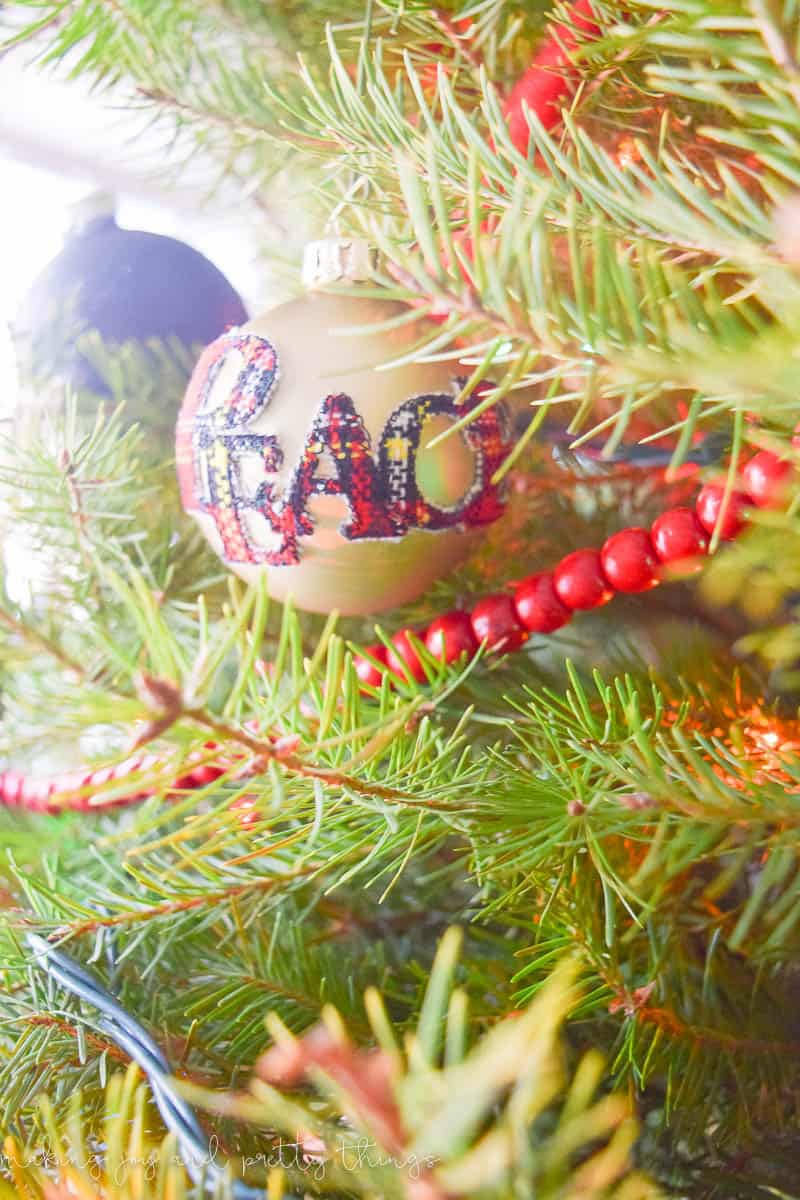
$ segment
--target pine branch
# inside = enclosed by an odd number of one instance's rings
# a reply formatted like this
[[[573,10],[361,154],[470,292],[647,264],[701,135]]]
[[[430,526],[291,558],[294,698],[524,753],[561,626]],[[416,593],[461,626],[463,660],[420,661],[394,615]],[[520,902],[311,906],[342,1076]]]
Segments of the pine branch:
[[[328,1185],[367,1193],[414,1195],[417,1173],[434,1196],[467,1194],[477,1185],[489,1194],[511,1195],[515,1180],[527,1188],[535,1178],[537,1196],[614,1195],[617,1182],[625,1195],[656,1195],[643,1176],[628,1176],[625,1163],[629,1138],[623,1106],[601,1100],[590,1110],[589,1094],[598,1081],[598,1062],[586,1060],[578,1067],[573,1089],[551,1143],[518,1136],[554,1103],[564,1087],[553,1051],[558,1022],[572,1001],[566,971],[556,978],[531,1009],[496,1027],[474,1048],[467,1050],[466,997],[451,986],[457,942],[453,931],[442,940],[423,1004],[416,1036],[406,1041],[406,1055],[401,1052],[377,992],[368,993],[367,1010],[379,1049],[365,1052],[353,1046],[337,1014],[328,1011],[324,1024],[297,1043],[275,1020],[270,1025],[276,1044],[258,1061],[257,1072],[268,1083],[252,1082],[249,1096],[224,1096],[190,1087],[186,1092],[212,1110],[296,1133],[298,1126],[311,1131]],[[353,1153],[357,1143],[342,1135],[337,1113],[346,1113],[348,1126],[355,1124],[357,1138],[367,1137],[385,1156],[381,1170]],[[306,1075],[315,1084],[331,1113],[327,1120],[314,1108],[275,1090],[296,1087]],[[570,1168],[571,1150],[586,1141],[589,1129],[608,1144],[575,1168]]]
[[[101,1081],[111,1049],[56,992],[31,979],[13,930],[39,927],[97,962],[114,935],[122,997],[191,1075],[225,1088],[204,1101],[249,1125],[237,1146],[259,1148],[263,1123],[319,1132],[338,1191],[409,1195],[408,1178],[397,1171],[342,1172],[341,1119],[364,1101],[369,1061],[331,1016],[323,1034],[293,1040],[273,1018],[274,1052],[305,1060],[315,1098],[280,1095],[262,1082],[241,1093],[241,1071],[262,1049],[265,1009],[302,1033],[332,999],[361,1039],[379,1045],[394,1065],[396,1092],[376,1083],[369,1112],[396,1151],[439,1154],[425,1195],[638,1195],[648,1188],[624,1173],[632,1126],[615,1099],[588,1101],[600,1069],[580,1066],[570,1093],[556,1079],[555,1025],[569,1012],[569,1041],[602,1045],[647,1118],[638,1153],[663,1167],[676,1195],[746,1197],[794,1190],[794,1125],[800,1112],[794,970],[800,939],[798,721],[770,709],[757,679],[731,684],[731,658],[644,602],[587,621],[511,664],[486,657],[470,671],[424,659],[426,684],[364,696],[347,654],[372,634],[355,621],[341,630],[269,608],[264,590],[220,586],[220,569],[179,516],[169,464],[145,462],[137,436],[75,420],[50,444],[23,449],[18,528],[64,547],[53,594],[33,614],[2,602],[4,741],[17,759],[89,753],[109,767],[134,735],[158,757],[151,797],[123,816],[1,819],[18,862],[4,868],[2,1093],[16,1125],[18,1191],[57,1186],[24,1164],[21,1140],[39,1138],[31,1104],[42,1085],[52,1089],[56,1135],[82,1141],[65,1106],[78,1085],[88,1119],[105,1109]],[[482,558],[396,619],[410,623],[549,564],[562,552],[646,518],[662,480],[548,471],[548,409],[575,441],[671,438],[680,464],[699,434],[785,451],[796,417],[799,294],[789,192],[798,185],[797,12],[751,0],[645,0],[593,6],[602,33],[574,50],[575,102],[548,133],[531,113],[529,155],[510,141],[501,96],[529,62],[542,28],[569,8],[482,1],[464,8],[384,3],[355,8],[226,0],[199,5],[87,1],[26,8],[51,62],[69,53],[79,73],[121,86],[261,182],[293,155],[344,232],[364,233],[383,250],[385,270],[370,290],[438,318],[411,354],[445,362],[532,407],[515,459],[516,498],[505,534],[492,533]],[[742,644],[764,646],[775,663],[791,662],[798,639],[783,610],[799,580],[794,513],[761,513],[748,536],[719,556],[702,587],[766,625]],[[449,950],[428,981],[431,942],[450,919],[471,925],[470,951],[458,971],[475,1000],[469,1024]],[[109,372],[158,406],[157,358],[126,355]],[[175,788],[175,774],[212,755],[209,734],[231,759],[230,769],[201,789]],[[565,1005],[543,986],[554,962],[574,955],[584,988]],[[375,980],[385,984],[394,1027],[371,994],[365,1021],[357,989]],[[90,1121],[92,1143],[125,1148],[128,1133]],[[508,1009],[545,995],[552,1003],[508,1022]],[[642,663],[656,656],[669,683],[644,677]],[[113,780],[94,798],[111,805],[123,784]],[[561,667],[567,653],[604,671]],[[489,1024],[499,1038],[464,1049]],[[109,1099],[138,1127],[119,1090]],[[93,1188],[78,1172],[58,1186]],[[181,1193],[175,1174],[154,1195]]]
[[[11,613],[0,608],[0,621],[11,633],[24,642],[53,659],[70,675],[78,679],[86,679],[86,670],[84,666],[75,661],[50,637],[26,623]]]

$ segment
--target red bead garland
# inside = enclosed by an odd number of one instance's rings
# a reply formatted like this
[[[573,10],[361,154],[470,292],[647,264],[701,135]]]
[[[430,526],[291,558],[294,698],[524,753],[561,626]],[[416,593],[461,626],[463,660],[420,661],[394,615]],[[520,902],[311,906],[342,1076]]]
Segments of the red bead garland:
[[[779,507],[783,501],[793,469],[793,464],[768,451],[760,451],[744,467],[742,474],[747,493],[757,507]]]
[[[389,670],[404,680],[412,679],[420,683],[426,682],[427,677],[424,667],[419,657],[417,650],[410,640],[410,635],[418,636],[419,640],[423,640],[413,629],[405,628],[398,631],[392,638],[392,648],[387,650],[387,665]]]
[[[559,563],[554,572],[554,585],[558,598],[570,610],[589,610],[603,605],[612,599],[613,592],[603,571],[600,553],[593,549],[581,549],[569,554]]]
[[[660,567],[678,564],[693,566],[709,551],[710,535],[719,524],[721,537],[731,539],[744,527],[748,508],[773,504],[778,483],[783,488],[791,466],[773,455],[767,460],[756,454],[757,463],[749,471],[751,481],[760,475],[773,486],[747,485],[759,494],[737,490],[731,491],[723,510],[724,486],[712,482],[699,492],[694,510],[685,506],[667,510],[654,521],[650,531],[640,527],[625,528],[607,539],[600,552],[587,548],[568,553],[551,571],[537,572],[517,584],[512,597],[500,592],[480,599],[470,614],[458,609],[440,616],[420,636],[434,656],[450,662],[469,652],[468,620],[476,642],[501,653],[521,648],[531,633],[551,633],[565,625],[577,611],[594,609],[608,602],[615,592],[638,593],[656,587],[661,580]],[[401,630],[394,640],[408,653],[407,630]],[[414,651],[409,658],[419,669],[412,677],[422,683],[421,665]]]
[[[617,591],[625,593],[639,593],[650,589],[659,583],[657,574],[658,560],[648,532],[641,527],[632,527],[614,534],[606,540],[601,551],[602,570],[608,582]]]
[[[711,535],[718,526],[721,539],[728,540],[734,538],[745,525],[747,508],[752,506],[751,497],[740,491],[733,490],[726,500],[724,486],[717,484],[708,484],[699,493],[696,503],[696,513],[703,528]]]
[[[664,564],[685,563],[706,554],[709,544],[709,539],[695,512],[687,507],[678,507],[666,511],[654,521],[651,530],[651,540],[659,560]]]
[[[132,756],[112,766],[102,766],[93,770],[64,772],[50,777],[29,776],[12,769],[0,773],[0,804],[9,807],[19,807],[27,811],[56,814],[65,811],[94,811],[98,808],[122,807],[148,798],[154,794],[156,789],[151,787],[142,788],[104,802],[99,806],[95,805],[89,792],[100,788],[112,782],[117,782],[136,772],[144,774],[159,766],[157,755],[148,753]],[[229,770],[231,764],[203,763],[193,766],[170,785],[170,793],[199,789],[213,782]]]
[[[527,631],[541,633],[551,633],[564,625],[571,619],[572,611],[561,602],[555,590],[553,575],[549,571],[529,576],[518,586],[514,594],[514,604],[518,621]]]
[[[507,652],[518,649],[527,639],[529,633],[521,626],[511,597],[503,592],[485,597],[473,609],[471,617],[473,631],[479,645],[486,643],[488,650]]]
[[[470,614],[462,610],[453,610],[435,619],[428,628],[425,637],[426,647],[435,658],[442,659],[449,664],[465,656],[471,657],[478,650],[478,641],[475,635]]]

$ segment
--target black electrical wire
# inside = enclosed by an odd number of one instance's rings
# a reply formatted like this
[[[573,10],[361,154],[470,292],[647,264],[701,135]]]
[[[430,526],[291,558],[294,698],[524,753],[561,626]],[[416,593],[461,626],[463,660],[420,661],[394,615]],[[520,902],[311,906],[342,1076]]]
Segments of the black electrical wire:
[[[46,939],[34,933],[27,933],[26,940],[33,953],[35,964],[66,990],[95,1008],[100,1015],[95,1024],[135,1061],[146,1076],[165,1127],[175,1136],[186,1171],[195,1184],[202,1183],[208,1192],[214,1192],[222,1185],[228,1187],[231,1200],[264,1200],[265,1189],[250,1186],[239,1180],[230,1181],[224,1167],[217,1164],[194,1110],[177,1092],[168,1062],[158,1045],[139,1022],[131,1016],[98,979],[68,955],[52,946]],[[297,1200],[287,1194],[283,1200]]]

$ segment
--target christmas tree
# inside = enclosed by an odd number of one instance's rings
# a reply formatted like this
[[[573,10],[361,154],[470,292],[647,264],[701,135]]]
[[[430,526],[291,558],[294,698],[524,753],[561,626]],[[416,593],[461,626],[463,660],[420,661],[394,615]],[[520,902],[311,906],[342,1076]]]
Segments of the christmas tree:
[[[194,138],[228,178],[283,212],[287,230],[315,228],[359,264],[285,312],[230,331],[203,353],[183,410],[177,455],[183,502],[244,582],[219,559],[181,506],[172,443],[150,435],[176,416],[184,378],[156,347],[81,345],[106,376],[113,401],[37,378],[26,380],[16,430],[2,450],[2,527],[40,562],[38,587],[20,588],[19,559],[7,554],[0,605],[2,904],[2,1197],[309,1197],[800,1198],[800,1047],[796,1011],[800,926],[798,704],[800,541],[795,431],[800,413],[800,7],[792,0],[531,0],[280,2],[261,0],[15,0],[8,40],[169,122],[165,166]],[[296,604],[273,582],[312,545],[323,501],[338,513],[326,536],[362,566],[338,589],[317,577]],[[302,375],[330,353],[384,406],[374,427],[337,377],[306,414]],[[279,430],[251,420],[283,402],[291,415]],[[412,453],[444,477],[426,493]],[[246,455],[257,458],[261,483],[246,495]],[[286,468],[287,491],[263,480]]]

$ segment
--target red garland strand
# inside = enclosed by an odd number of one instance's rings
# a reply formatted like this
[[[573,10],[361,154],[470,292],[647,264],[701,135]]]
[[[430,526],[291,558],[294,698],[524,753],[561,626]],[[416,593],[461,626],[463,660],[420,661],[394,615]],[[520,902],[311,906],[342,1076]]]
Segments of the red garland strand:
[[[0,773],[0,804],[31,812],[56,814],[67,811],[83,811],[88,812],[129,806],[149,798],[161,790],[158,786],[141,787],[132,792],[98,803],[93,800],[93,793],[102,788],[121,781],[133,774],[147,774],[163,764],[157,755],[143,753],[129,757],[115,765],[83,770],[63,772],[49,777],[38,777],[11,769]],[[167,796],[174,796],[206,786],[226,773],[231,767],[215,763],[206,762],[188,768],[171,786]]]
[[[391,686],[410,680],[424,684],[429,676],[413,642],[422,643],[433,657],[448,664],[471,658],[482,646],[488,653],[508,653],[524,647],[532,634],[549,634],[564,626],[579,611],[591,610],[609,602],[617,592],[637,594],[659,585],[665,572],[697,570],[716,528],[725,541],[735,537],[745,525],[747,508],[771,508],[781,503],[793,464],[768,451],[760,451],[747,463],[741,477],[748,490],[733,490],[725,501],[725,487],[714,483],[702,487],[694,506],[668,509],[655,520],[649,530],[634,526],[611,535],[599,550],[585,548],[568,554],[551,570],[533,574],[516,585],[513,592],[494,593],[478,600],[471,610],[454,610],[436,617],[424,630],[400,629],[391,640],[390,648],[376,643],[354,658],[354,668],[365,692],[380,687],[385,674]],[[154,795],[160,789],[151,785],[100,803],[92,799],[92,792],[136,773],[145,774],[160,766],[157,755],[143,753],[131,756],[115,766],[64,773],[45,778],[10,770],[0,773],[0,804],[33,812],[89,811],[130,805]],[[168,796],[207,786],[236,767],[236,757],[229,755],[216,761],[192,764],[171,786]],[[217,749],[214,743],[206,743],[206,753]],[[244,774],[240,762],[237,779]]]
[[[600,549],[582,548],[563,557],[552,570],[533,574],[516,585],[513,593],[500,593],[481,598],[469,613],[461,609],[443,614],[422,630],[402,629],[391,639],[391,649],[375,644],[354,660],[357,675],[366,688],[377,688],[387,672],[391,686],[402,681],[426,682],[427,675],[414,642],[423,644],[432,656],[449,664],[471,656],[482,646],[489,652],[512,652],[524,645],[532,634],[550,634],[564,625],[579,611],[588,611],[608,603],[616,593],[637,594],[658,586],[666,574],[696,570],[709,547],[709,536],[716,530],[724,541],[734,538],[745,526],[747,509],[779,506],[794,465],[768,451],[760,451],[742,470],[743,490],[733,490],[726,499],[724,486],[712,482],[701,489],[693,510],[684,506],[667,510],[656,519],[649,530],[632,526],[610,536]]]

